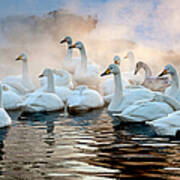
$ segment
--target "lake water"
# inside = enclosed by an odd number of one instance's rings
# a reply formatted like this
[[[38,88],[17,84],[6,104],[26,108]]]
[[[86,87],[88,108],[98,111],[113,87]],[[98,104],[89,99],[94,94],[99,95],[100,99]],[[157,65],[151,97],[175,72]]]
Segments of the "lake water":
[[[55,180],[59,179],[66,180],[101,180],[124,179],[180,179],[180,140],[175,138],[165,137],[158,137],[151,127],[143,124],[135,124],[119,125],[118,120],[113,118],[106,113],[106,109],[103,109],[76,116],[64,117],[59,113],[35,114],[23,117],[21,120],[18,120],[19,112],[9,112],[13,120],[13,124],[10,128],[0,129],[0,179],[9,180],[15,179],[22,180],[42,179],[49,180]]]

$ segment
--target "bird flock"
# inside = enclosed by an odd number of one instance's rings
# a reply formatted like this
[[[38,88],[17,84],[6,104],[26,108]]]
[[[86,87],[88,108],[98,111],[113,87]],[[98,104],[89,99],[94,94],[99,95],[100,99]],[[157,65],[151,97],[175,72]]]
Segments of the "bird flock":
[[[101,108],[108,105],[107,111],[120,120],[118,121],[127,123],[131,122],[146,123],[154,127],[158,134],[163,135],[176,135],[176,134],[180,128],[180,91],[178,74],[175,68],[170,64],[165,66],[161,74],[153,76],[150,67],[144,62],[140,61],[134,66],[135,58],[133,52],[129,51],[122,61],[130,60],[132,66],[129,72],[121,72],[120,64],[122,59],[118,56],[114,56],[112,64],[110,64],[104,72],[100,72],[100,67],[87,57],[85,46],[80,40],[73,44],[72,38],[66,35],[60,42],[60,44],[67,44],[67,54],[63,62],[63,70],[58,70],[47,68],[39,75],[40,84],[40,88],[36,88],[29,75],[28,60],[27,55],[23,53],[15,59],[22,62],[22,74],[18,76],[9,76],[1,80],[0,87],[0,128],[11,125],[11,119],[6,110],[20,110],[24,113],[29,113],[53,111],[57,111],[64,110],[64,115],[68,112],[74,114],[88,111],[94,109]],[[72,54],[74,48],[79,49],[80,57],[73,57]],[[136,75],[142,68],[144,71],[144,77]],[[104,76],[108,76],[112,74],[114,77],[104,78]],[[171,78],[167,76],[169,74]]]

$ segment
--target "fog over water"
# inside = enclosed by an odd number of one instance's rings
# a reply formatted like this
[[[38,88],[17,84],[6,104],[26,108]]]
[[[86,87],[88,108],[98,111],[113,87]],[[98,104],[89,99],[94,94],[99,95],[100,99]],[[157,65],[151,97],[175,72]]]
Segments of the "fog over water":
[[[20,74],[21,70],[21,63],[13,61],[20,53],[25,52],[29,59],[29,64],[30,72],[34,80],[37,81],[37,76],[45,67],[60,68],[64,59],[66,52],[66,46],[59,44],[60,40],[66,35],[70,35],[74,42],[78,40],[84,42],[87,52],[88,57],[101,66],[102,70],[111,62],[114,55],[119,55],[123,58],[126,53],[130,50],[134,52],[137,61],[142,60],[149,64],[155,74],[159,73],[168,62],[176,65],[178,71],[179,65],[180,55],[179,51],[180,45],[179,41],[180,37],[180,26],[178,22],[180,21],[179,13],[180,7],[180,1],[176,0],[172,1],[167,0],[149,1],[140,0],[138,1],[123,0],[119,1],[115,0],[105,1],[102,3],[90,3],[87,5],[81,0],[72,1],[62,1],[57,7],[58,12],[54,11],[34,15],[20,14],[1,18],[0,25],[0,37],[1,41],[0,46],[0,52],[1,66],[0,78],[14,74]],[[124,71],[128,69],[128,62],[122,61],[121,67]],[[77,50],[74,50],[74,56],[79,55]],[[33,5],[33,1],[29,1],[29,6]]]

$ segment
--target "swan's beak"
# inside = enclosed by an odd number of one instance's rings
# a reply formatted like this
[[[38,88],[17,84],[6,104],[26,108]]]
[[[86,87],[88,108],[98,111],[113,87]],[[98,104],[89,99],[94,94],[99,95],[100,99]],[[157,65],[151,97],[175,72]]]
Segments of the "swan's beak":
[[[167,74],[167,70],[165,69],[162,73],[157,76],[160,77]]]
[[[39,77],[40,78],[44,77],[44,74],[40,74]]]
[[[108,75],[112,72],[110,71],[112,70],[108,69],[99,76],[102,76]]]
[[[68,47],[71,49],[72,48],[76,48],[76,44],[74,44]]]
[[[126,59],[128,58],[128,55],[127,55],[123,58]]]
[[[117,65],[120,65],[119,61],[117,60],[116,59],[114,63]]]
[[[67,42],[66,38],[65,40],[64,38],[61,42],[60,40],[60,44]]]
[[[137,74],[138,70],[136,67],[134,74],[135,76]]]
[[[15,59],[17,61],[18,60],[22,60],[23,59],[22,56],[20,56]]]

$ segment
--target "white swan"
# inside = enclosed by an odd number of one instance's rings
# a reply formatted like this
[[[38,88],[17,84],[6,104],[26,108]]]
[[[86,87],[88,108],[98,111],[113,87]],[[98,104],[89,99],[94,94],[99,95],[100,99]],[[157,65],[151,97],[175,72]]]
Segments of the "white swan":
[[[103,107],[104,103],[103,99],[100,94],[96,91],[88,88],[87,86],[82,85],[80,86],[79,86],[74,90],[72,94],[69,98],[67,102],[68,108],[70,112],[80,113],[82,111],[87,111],[98,108]]]
[[[124,58],[125,59],[129,59],[130,63],[129,72],[123,72],[122,77],[122,79],[126,80],[129,84],[134,85],[140,85],[142,81],[142,78],[140,76],[136,76],[135,78],[134,74],[135,64],[135,60],[134,53],[131,51],[130,50]]]
[[[110,64],[105,72],[100,75],[103,76],[111,74],[114,74],[114,79],[115,89],[114,93],[112,97],[112,99],[108,107],[108,111],[122,112],[120,111],[122,111],[130,105],[137,101],[137,100],[146,99],[152,99],[152,98],[154,94],[149,90],[145,88],[141,88],[137,89],[135,87],[134,91],[132,88],[129,92],[128,89],[124,95],[123,94],[123,89],[122,84],[120,71],[119,67],[115,64]]]
[[[59,87],[63,86],[64,87],[73,88],[73,85],[71,76],[67,71],[63,70],[57,70],[53,69],[55,70],[50,70],[53,72],[54,84],[54,85]],[[47,88],[47,82],[46,77],[43,77],[43,79],[42,77],[40,81],[41,87],[45,86],[43,87]]]
[[[69,73],[74,74],[75,70],[77,67],[78,66],[80,65],[81,59],[78,57],[76,57],[72,59],[72,48],[69,47],[72,45],[72,38],[70,36],[66,36],[63,40],[60,41],[61,45],[63,43],[67,43],[68,47],[67,55],[66,56],[64,60],[63,66]]]
[[[166,89],[165,94],[166,94],[174,98],[179,101],[180,101],[180,91],[179,78],[176,70],[171,64],[167,64],[169,65],[166,65],[162,73],[159,75],[160,77],[164,75],[170,74],[171,76],[172,82],[171,86]]]
[[[82,42],[79,41],[77,42],[71,46],[69,47],[72,48],[78,48],[80,50],[81,56],[81,61],[80,65],[76,68],[74,76],[74,81],[79,85],[86,85],[90,88],[99,90],[99,84],[100,80],[98,74],[99,72],[98,67],[92,64],[88,64],[87,60],[87,56],[86,53],[85,48]]]
[[[169,77],[164,77],[152,76],[152,72],[149,66],[145,63],[141,61],[140,61],[136,63],[135,74],[134,72],[135,76],[141,68],[144,69],[145,73],[145,77],[143,83],[141,85],[147,88],[152,90],[153,91],[157,91],[164,92],[166,88],[170,86],[171,84],[171,83],[168,78]]]
[[[64,107],[64,105],[61,99],[55,94],[54,83],[53,75],[51,70],[49,69],[45,69],[41,75],[39,77],[47,76],[48,78],[48,85],[46,91],[47,92],[39,91],[35,92],[29,95],[25,101],[21,104],[20,105],[23,109],[24,112],[36,112],[49,111],[53,111],[62,110]]]
[[[10,117],[6,111],[4,110],[3,105],[3,98],[2,100],[3,96],[2,98],[3,91],[2,87],[3,89],[1,82],[0,84],[0,128],[1,128],[11,125],[12,121]]]
[[[21,60],[22,62],[23,67],[22,68],[22,75],[16,76],[9,76],[7,77],[2,80],[2,83],[5,84],[10,85],[8,86],[12,87],[12,90],[15,90],[18,94],[23,95],[30,92],[34,91],[35,88],[31,80],[30,79],[28,70],[27,57],[23,52],[18,58],[16,58],[17,61]]]
[[[13,91],[10,90],[6,84],[3,84],[3,105],[6,110],[15,110],[20,109],[19,104],[22,103],[23,99],[22,96],[21,96],[17,94]]]

